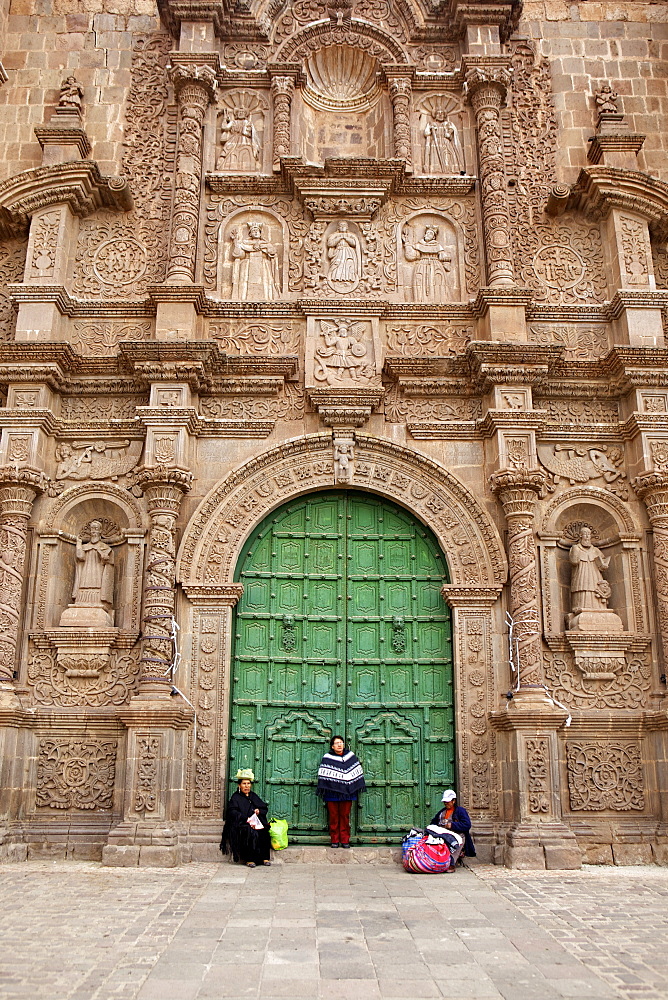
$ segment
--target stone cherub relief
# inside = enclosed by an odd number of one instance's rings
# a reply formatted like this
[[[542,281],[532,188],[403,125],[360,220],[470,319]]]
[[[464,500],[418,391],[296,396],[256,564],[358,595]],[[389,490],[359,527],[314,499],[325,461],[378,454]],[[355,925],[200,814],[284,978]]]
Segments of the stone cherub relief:
[[[75,441],[71,443],[62,442],[56,446],[56,480],[92,480],[117,479],[127,474],[136,466],[141,454],[142,442],[125,439],[101,440],[90,443]]]
[[[236,226],[230,230],[232,273],[232,285],[231,296],[233,300],[264,301],[280,298],[280,284],[278,251],[276,246],[266,238],[264,226],[259,220],[252,220],[242,225]]]
[[[113,612],[114,556],[113,549],[102,538],[102,522],[94,518],[88,525],[88,532],[84,532],[76,538],[75,559],[76,566],[72,594],[72,604],[62,613],[60,626],[105,627],[113,626]]]
[[[619,94],[608,84],[604,84],[599,91],[595,92],[595,102],[598,114],[602,114],[619,113],[618,103],[619,99]]]
[[[368,325],[363,322],[353,322],[347,319],[338,319],[331,321],[321,320],[321,343],[315,350],[314,378],[329,385],[338,385],[344,382],[358,382],[374,375],[375,371],[369,351],[369,344],[364,342]]]
[[[262,152],[266,103],[260,95],[251,91],[229,91],[221,96],[221,102],[225,109],[220,120],[220,151],[216,163],[216,170],[240,173],[259,172],[262,168]]]
[[[431,95],[423,100],[417,108],[419,119],[419,134],[421,142],[421,153],[422,173],[426,175],[438,176],[457,175],[465,173],[464,156],[454,103],[451,99],[442,95]]]
[[[76,80],[75,76],[71,75],[62,80],[57,111],[61,113],[75,113],[81,117],[83,110],[84,87]]]
[[[352,291],[358,284],[362,275],[362,251],[360,241],[357,235],[350,231],[349,223],[345,221],[340,221],[335,231],[326,238],[327,255],[329,266],[327,277],[328,284],[336,293],[344,293]]]

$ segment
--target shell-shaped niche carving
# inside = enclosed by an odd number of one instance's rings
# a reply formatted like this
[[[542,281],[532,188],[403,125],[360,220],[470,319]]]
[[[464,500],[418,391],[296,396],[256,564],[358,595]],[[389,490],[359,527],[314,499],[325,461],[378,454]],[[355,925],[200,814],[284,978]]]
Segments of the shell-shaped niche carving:
[[[314,107],[326,110],[340,111],[349,110],[363,110],[374,104],[380,93],[378,78],[378,64],[372,56],[352,46],[343,44],[323,47],[311,54],[306,61],[307,85],[303,92],[304,96]]]

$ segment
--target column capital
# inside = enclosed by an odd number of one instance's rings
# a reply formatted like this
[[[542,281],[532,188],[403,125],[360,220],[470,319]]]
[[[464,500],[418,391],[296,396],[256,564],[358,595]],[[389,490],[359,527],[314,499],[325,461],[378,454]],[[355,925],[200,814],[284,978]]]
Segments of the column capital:
[[[638,476],[632,480],[631,485],[635,492],[645,505],[652,526],[668,527],[668,472],[648,472]]]
[[[172,54],[168,73],[178,99],[186,87],[200,88],[206,93],[208,101],[213,101],[218,83],[217,66],[211,65],[211,58],[207,59],[206,54]],[[215,59],[217,64],[218,58],[216,54]],[[193,56],[198,60],[194,61]]]
[[[18,468],[10,466],[0,467],[0,516],[18,515],[29,519],[34,499],[47,489],[48,479],[41,471],[31,468]]]
[[[153,468],[145,468],[140,471],[138,477],[138,484],[146,499],[150,515],[155,516],[160,513],[164,513],[177,516],[183,496],[190,490],[193,480],[193,474],[186,470],[162,466],[157,466]]]
[[[546,485],[546,475],[541,469],[505,469],[493,474],[490,478],[490,486],[492,491],[502,503],[506,517],[531,513],[537,500],[543,496]]]
[[[503,101],[512,82],[512,66],[509,58],[505,56],[475,56],[467,55],[462,57],[462,66],[465,76],[465,93],[470,101],[481,89],[494,90],[499,92]]]

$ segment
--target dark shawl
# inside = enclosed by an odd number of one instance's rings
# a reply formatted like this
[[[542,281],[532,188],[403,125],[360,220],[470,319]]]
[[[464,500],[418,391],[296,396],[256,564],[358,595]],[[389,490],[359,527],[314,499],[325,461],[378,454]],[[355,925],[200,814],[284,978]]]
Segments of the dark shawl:
[[[248,797],[238,790],[232,794],[227,806],[220,848],[225,854],[232,853],[235,861],[262,863],[270,857],[270,842],[267,817],[268,805],[255,793],[251,790]],[[264,825],[264,830],[255,830],[246,822],[255,810],[259,809],[259,819]]]
[[[348,801],[356,798],[357,794],[366,788],[362,767],[356,755],[345,747],[342,756],[331,752],[327,753],[323,756],[319,766],[316,793],[321,798],[325,797],[329,801]]]
[[[471,819],[466,809],[461,806],[456,806],[450,822],[451,822],[450,829],[464,836],[464,855],[468,857],[476,857],[476,852],[473,840],[470,833],[471,827]],[[439,818],[445,806],[444,802],[442,807],[431,821],[432,825],[439,825]]]

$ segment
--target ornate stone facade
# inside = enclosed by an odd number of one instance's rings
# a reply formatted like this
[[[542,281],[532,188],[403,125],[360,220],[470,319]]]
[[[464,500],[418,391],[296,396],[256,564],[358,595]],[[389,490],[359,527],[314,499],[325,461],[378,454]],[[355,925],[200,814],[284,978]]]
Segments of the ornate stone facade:
[[[668,787],[664,787],[668,732],[668,357],[664,342],[668,288],[668,179],[658,95],[668,88],[659,55],[665,32],[647,4],[630,0],[613,44],[606,32],[613,6],[522,3],[262,0],[253,5],[159,3],[86,15],[62,0],[8,14],[3,93],[7,138],[0,183],[0,859],[51,850],[128,866],[217,858],[226,784],[241,739],[235,697],[241,566],[251,538],[278,508],[310,495],[378,496],[429,530],[448,567],[435,595],[452,628],[452,678],[425,710],[451,720],[456,788],[472,814],[480,857],[520,867],[571,868],[586,860],[622,861],[634,853],[668,863]],[[383,662],[408,657],[415,640],[402,611],[387,615]],[[276,628],[279,662],[300,656],[304,622],[290,611]],[[446,774],[445,751],[425,739],[419,754]],[[633,77],[601,78],[608,67],[652,81],[651,97],[638,94]],[[50,22],[23,52],[26,15]],[[38,49],[69,54],[59,70]]]

